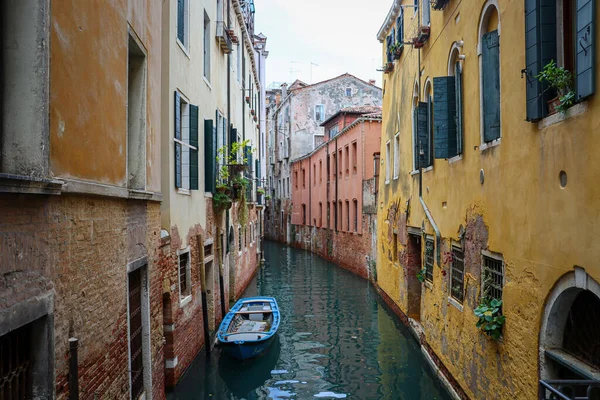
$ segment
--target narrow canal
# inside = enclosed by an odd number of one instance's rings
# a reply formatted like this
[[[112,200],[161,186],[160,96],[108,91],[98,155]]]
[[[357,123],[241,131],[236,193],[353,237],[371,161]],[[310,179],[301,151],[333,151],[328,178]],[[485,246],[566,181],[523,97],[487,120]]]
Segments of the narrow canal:
[[[282,315],[278,336],[266,354],[256,359],[240,364],[219,353],[218,348],[208,357],[202,352],[193,363],[168,399],[307,399],[326,398],[412,400],[450,399],[422,357],[418,344],[398,318],[382,303],[374,289],[365,281],[311,253],[266,241],[265,248],[266,265],[261,269],[243,296],[268,295],[277,299]]]

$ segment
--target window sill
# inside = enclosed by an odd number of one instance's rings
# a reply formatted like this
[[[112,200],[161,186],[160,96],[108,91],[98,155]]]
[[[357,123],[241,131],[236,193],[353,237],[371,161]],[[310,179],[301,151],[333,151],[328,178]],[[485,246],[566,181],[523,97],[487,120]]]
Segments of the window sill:
[[[587,111],[588,107],[588,101],[584,101],[574,105],[569,108],[566,113],[558,112],[552,115],[546,117],[538,122],[538,129],[541,130],[569,119],[581,114]]]
[[[182,308],[191,303],[192,299],[191,293],[182,298],[180,298],[180,308]]]
[[[389,178],[388,180],[385,180],[384,184],[386,184],[386,185],[390,183],[390,182]]]
[[[206,76],[203,76],[203,80],[205,84],[209,87],[210,90],[212,90],[212,86],[208,79],[207,80]]]
[[[458,302],[458,301],[451,297],[448,297],[448,303],[455,307],[456,308],[461,312],[463,312],[463,305]]]
[[[213,194],[210,192],[204,192],[204,197],[207,198],[213,198]]]
[[[448,163],[451,164],[455,163],[461,160],[462,160],[462,154],[460,154],[458,155],[448,159]]]
[[[183,52],[187,58],[191,60],[191,59],[190,55],[188,51],[185,47],[183,43],[177,38],[176,41],[179,47]]]
[[[423,172],[427,172],[433,170],[433,166],[429,166],[425,168],[424,167]],[[410,174],[411,176],[420,174],[419,173],[419,170],[414,170],[410,172]]]
[[[191,191],[188,189],[181,188],[177,188],[177,193],[180,194],[184,195],[191,196]]]
[[[398,175],[394,175],[396,176],[393,176],[393,180],[397,180],[399,176]]]
[[[427,280],[425,280],[424,283],[425,287],[429,288],[427,289],[433,290],[433,283]]]
[[[482,152],[486,150],[497,146],[500,145],[501,141],[501,137],[490,142],[484,142],[480,144],[480,151]]]

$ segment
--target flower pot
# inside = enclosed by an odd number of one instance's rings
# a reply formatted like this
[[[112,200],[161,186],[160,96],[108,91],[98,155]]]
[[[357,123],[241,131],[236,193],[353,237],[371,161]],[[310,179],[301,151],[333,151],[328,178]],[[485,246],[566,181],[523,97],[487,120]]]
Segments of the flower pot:
[[[225,194],[230,197],[232,192],[231,187],[227,186],[219,186],[216,188],[216,192]]]
[[[213,203],[213,205],[217,213],[219,213],[231,208],[233,203],[231,200],[229,200],[227,201],[217,202]]]
[[[558,112],[558,106],[560,106],[560,97],[558,96],[548,101],[547,101],[549,112],[550,115]]]

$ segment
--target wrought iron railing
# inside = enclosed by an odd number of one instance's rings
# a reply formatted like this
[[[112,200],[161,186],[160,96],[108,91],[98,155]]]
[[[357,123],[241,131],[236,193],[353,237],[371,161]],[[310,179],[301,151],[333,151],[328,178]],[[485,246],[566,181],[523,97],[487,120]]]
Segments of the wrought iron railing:
[[[539,400],[600,400],[600,381],[596,380],[539,380]]]

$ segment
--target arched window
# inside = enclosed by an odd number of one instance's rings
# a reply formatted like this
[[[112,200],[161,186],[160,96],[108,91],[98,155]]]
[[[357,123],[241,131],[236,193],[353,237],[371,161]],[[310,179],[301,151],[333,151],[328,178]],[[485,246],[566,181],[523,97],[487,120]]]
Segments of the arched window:
[[[500,79],[500,24],[497,0],[488,0],[484,5],[479,23],[478,52],[480,71],[480,102],[481,148],[482,150],[498,142],[501,136],[501,115],[500,104],[501,92],[500,88],[501,84]]]

